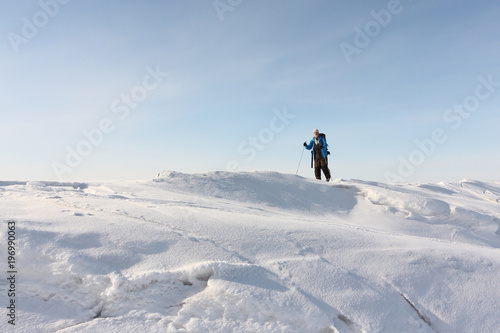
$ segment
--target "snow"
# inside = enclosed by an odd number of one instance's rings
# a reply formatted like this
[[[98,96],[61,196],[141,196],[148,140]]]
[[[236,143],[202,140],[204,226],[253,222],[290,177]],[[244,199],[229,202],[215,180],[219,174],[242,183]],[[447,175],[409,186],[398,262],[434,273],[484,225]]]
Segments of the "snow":
[[[0,182],[0,216],[4,225],[1,231],[0,257],[7,261],[7,221],[16,221],[18,282],[16,327],[10,326],[5,318],[0,321],[0,331],[39,332],[336,332],[500,332],[498,305],[500,298],[500,184],[466,180],[455,183],[419,184],[393,184],[341,179],[328,183],[275,172],[187,174],[165,170],[152,180],[69,183],[32,181]],[[0,289],[5,309],[8,285],[6,279],[1,279]]]

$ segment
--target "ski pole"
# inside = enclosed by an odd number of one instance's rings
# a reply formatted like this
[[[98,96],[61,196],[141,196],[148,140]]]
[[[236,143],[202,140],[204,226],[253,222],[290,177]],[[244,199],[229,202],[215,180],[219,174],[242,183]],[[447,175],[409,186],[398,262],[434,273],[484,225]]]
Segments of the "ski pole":
[[[300,158],[296,173],[297,176],[299,169],[302,159],[303,155],[303,154],[305,150],[306,149],[302,149],[301,157]]]

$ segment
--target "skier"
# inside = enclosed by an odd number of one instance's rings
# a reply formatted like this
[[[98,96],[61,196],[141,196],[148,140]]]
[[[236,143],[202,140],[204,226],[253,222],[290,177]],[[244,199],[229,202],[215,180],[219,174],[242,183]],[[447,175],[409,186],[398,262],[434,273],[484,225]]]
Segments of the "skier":
[[[318,129],[313,130],[314,137],[311,139],[310,143],[304,142],[304,147],[308,150],[312,150],[312,158],[314,159],[314,163],[315,175],[316,179],[321,180],[321,172],[322,170],[328,183],[331,178],[330,171],[328,167],[328,162],[327,158],[329,153],[327,149],[326,135],[320,133]]]

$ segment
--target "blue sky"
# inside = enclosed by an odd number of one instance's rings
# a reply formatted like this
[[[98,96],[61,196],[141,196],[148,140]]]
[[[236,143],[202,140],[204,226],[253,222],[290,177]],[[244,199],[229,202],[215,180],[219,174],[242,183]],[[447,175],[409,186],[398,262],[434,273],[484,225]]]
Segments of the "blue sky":
[[[202,172],[228,169],[232,164],[245,171],[264,170],[295,173],[302,151],[302,143],[312,137],[312,129],[317,128],[326,133],[331,150],[330,167],[335,178],[387,181],[389,173],[395,180],[413,182],[457,181],[467,178],[499,182],[500,158],[500,86],[479,88],[483,94],[488,93],[455,130],[443,117],[449,109],[473,96],[481,83],[478,78],[500,82],[499,50],[500,4],[494,0],[482,1],[308,1],[220,0],[226,10],[218,13],[212,1],[71,1],[54,6],[55,0],[0,3],[0,56],[2,69],[0,83],[0,179],[41,179],[88,180],[153,178],[158,171]],[[153,82],[147,69],[168,74],[136,104],[122,120],[112,107],[113,102],[132,92],[144,92],[143,81]],[[340,45],[356,46],[356,27],[366,34],[368,28],[376,29],[367,37],[370,41],[347,60]],[[448,140],[435,144],[430,154],[422,152],[415,142],[428,140],[436,128],[441,129]],[[82,132],[95,130],[103,119],[111,120],[113,129],[91,144]],[[298,173],[309,178],[313,175],[306,151]],[[274,129],[270,127],[276,112],[294,115],[283,127],[276,119]],[[383,26],[375,21],[373,13],[391,13]],[[71,167],[67,161],[69,150],[81,155]],[[252,148],[251,137],[257,138],[259,149]],[[30,23],[39,31],[30,36]],[[411,172],[406,172],[405,163],[410,164]]]

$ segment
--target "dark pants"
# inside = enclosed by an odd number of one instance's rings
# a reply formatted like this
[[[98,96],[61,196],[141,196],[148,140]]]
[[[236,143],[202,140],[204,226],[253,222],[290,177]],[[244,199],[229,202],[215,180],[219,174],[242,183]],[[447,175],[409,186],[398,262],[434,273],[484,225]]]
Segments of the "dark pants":
[[[327,180],[329,180],[331,177],[330,171],[328,167],[328,162],[327,158],[319,157],[317,157],[314,164],[315,174],[316,179],[321,180],[321,172],[322,170]]]

